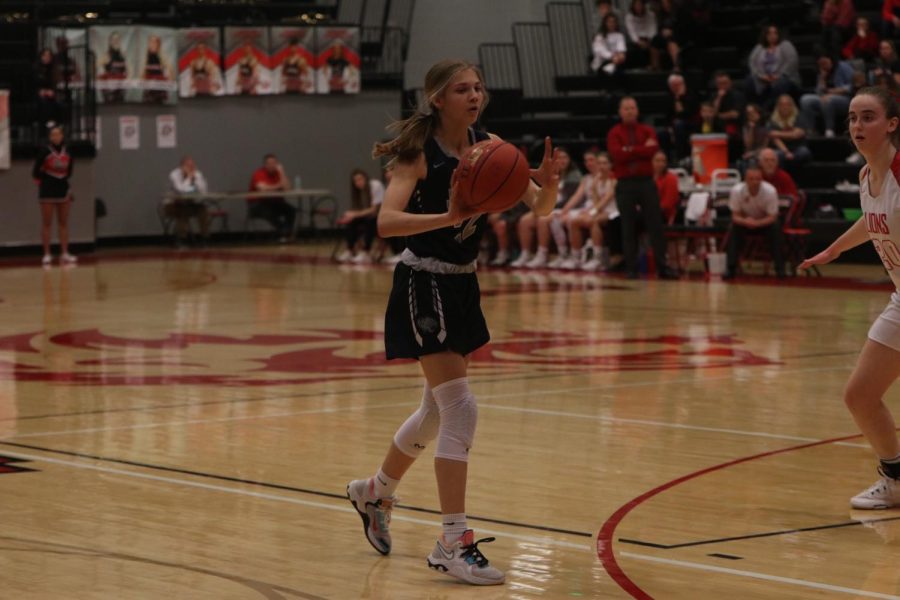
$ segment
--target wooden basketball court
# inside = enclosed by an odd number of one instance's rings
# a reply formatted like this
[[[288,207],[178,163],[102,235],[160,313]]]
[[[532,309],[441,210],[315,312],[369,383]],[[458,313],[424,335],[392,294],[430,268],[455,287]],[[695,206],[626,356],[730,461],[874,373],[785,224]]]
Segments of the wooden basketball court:
[[[847,499],[876,480],[873,458],[842,404],[841,393],[870,323],[886,304],[890,291],[880,268],[825,268],[825,280],[737,283],[632,281],[599,275],[483,271],[481,281],[493,342],[473,357],[471,379],[481,411],[470,470],[468,512],[477,537],[497,536],[483,551],[508,577],[504,587],[475,589],[427,569],[424,560],[440,530],[431,460],[421,459],[400,487],[401,506],[393,515],[394,554],[382,558],[365,542],[359,521],[343,494],[348,480],[374,473],[395,429],[420,400],[421,380],[416,364],[383,362],[381,331],[391,269],[384,267],[338,267],[327,261],[328,247],[296,246],[281,248],[238,248],[196,253],[106,252],[74,268],[42,270],[29,258],[0,267],[0,500],[5,518],[0,540],[1,597],[10,599],[575,598],[737,599],[900,598],[900,511],[851,512]],[[897,409],[900,390],[891,391],[890,404]]]

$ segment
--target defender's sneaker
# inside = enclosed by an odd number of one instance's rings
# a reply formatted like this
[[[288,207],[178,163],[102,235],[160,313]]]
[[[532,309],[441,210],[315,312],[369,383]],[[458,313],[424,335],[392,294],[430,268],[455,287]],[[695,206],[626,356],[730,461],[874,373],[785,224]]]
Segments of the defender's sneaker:
[[[879,509],[885,509],[900,506],[900,481],[887,476],[881,468],[877,469],[882,476],[877,482],[867,489],[854,497],[850,501],[852,508],[872,510]]]
[[[474,532],[470,529],[452,544],[447,545],[442,537],[438,540],[432,553],[428,556],[427,561],[429,567],[474,585],[496,585],[504,583],[505,579],[504,573],[491,566],[488,560],[478,548],[478,544],[492,542],[496,538],[490,537],[474,541]]]
[[[374,494],[374,481],[369,479],[351,481],[347,486],[347,496],[360,516],[364,526],[364,532],[369,543],[380,553],[384,555],[389,554],[391,550],[391,538],[389,530],[391,512],[396,502],[396,497],[384,498],[376,498]]]

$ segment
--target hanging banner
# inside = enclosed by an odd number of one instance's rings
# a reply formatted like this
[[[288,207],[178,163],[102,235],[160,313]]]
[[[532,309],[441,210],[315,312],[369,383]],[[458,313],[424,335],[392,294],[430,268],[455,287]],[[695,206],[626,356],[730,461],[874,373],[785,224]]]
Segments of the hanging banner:
[[[139,117],[135,116],[119,116],[119,123],[120,150],[137,150],[140,146],[140,140]]]
[[[156,116],[157,148],[174,148],[177,146],[176,125],[176,119],[175,115],[160,115]]]
[[[177,97],[177,86],[175,78],[175,63],[176,51],[174,29],[145,26],[97,26],[89,29],[90,48],[96,59],[96,84],[99,102],[110,103],[133,102],[159,104],[173,104]]]
[[[219,96],[225,93],[221,64],[221,43],[219,28],[192,28],[178,30],[177,38],[179,55],[178,66],[178,74],[179,94],[181,98]]]
[[[110,104],[125,102],[130,80],[134,79],[137,68],[132,50],[136,43],[136,28],[125,26],[99,26],[90,28],[89,35],[91,53],[95,58],[95,72],[98,102]]]
[[[54,54],[55,80],[59,89],[83,89],[84,85],[83,74],[85,70],[85,59],[87,52],[88,35],[86,29],[60,28],[45,28],[41,33],[42,49],[49,49]]]
[[[9,90],[0,90],[0,169],[11,169],[10,131],[9,106]]]
[[[313,27],[272,27],[270,31],[270,52],[273,83],[273,93],[280,94],[311,94],[316,93],[315,86],[315,36]]]
[[[225,61],[226,95],[256,95],[271,94],[273,87],[268,54],[268,29],[263,27],[225,27]]]
[[[349,94],[360,93],[360,32],[358,27],[317,27],[317,88],[319,93],[326,94]]]
[[[137,53],[136,62],[139,66],[136,74],[138,95],[134,95],[134,101],[153,104],[174,104],[177,100],[176,64],[177,50],[174,29],[157,27],[142,26],[137,29]]]

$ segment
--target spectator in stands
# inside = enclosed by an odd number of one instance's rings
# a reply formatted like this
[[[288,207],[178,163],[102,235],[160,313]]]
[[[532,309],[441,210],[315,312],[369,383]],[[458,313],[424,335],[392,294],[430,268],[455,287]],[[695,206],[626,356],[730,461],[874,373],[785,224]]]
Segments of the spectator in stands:
[[[70,254],[68,248],[68,218],[73,197],[69,183],[73,169],[73,161],[64,144],[64,135],[61,127],[57,126],[49,130],[49,145],[39,150],[32,172],[33,179],[39,184],[38,197],[40,205],[42,222],[41,236],[44,253],[42,263],[45,267],[50,265],[53,259],[50,248],[54,212],[57,217],[59,242],[61,247],[61,264],[73,264],[77,262],[76,257]]]
[[[35,70],[34,78],[37,91],[37,122],[48,130],[62,121],[62,107],[58,101],[56,87],[57,87],[56,70],[54,63],[54,56],[51,50],[46,48],[41,51]]]
[[[596,169],[587,185],[580,189],[588,200],[580,210],[571,210],[565,219],[571,247],[571,252],[568,258],[560,263],[560,268],[569,270],[578,269],[589,271],[597,271],[601,265],[600,252],[602,247],[603,229],[620,217],[615,202],[616,179],[612,174],[612,166],[609,156],[605,153],[598,153],[596,157]],[[590,230],[592,257],[588,257],[588,248],[584,244],[583,230]],[[570,201],[575,205],[578,191]]]
[[[352,262],[356,264],[370,264],[372,260],[370,252],[377,233],[377,216],[384,198],[384,185],[377,179],[372,179],[364,170],[356,168],[351,172],[351,209],[347,211],[338,219],[337,224],[345,226],[346,249],[335,258],[340,262]],[[363,242],[361,248],[359,242],[362,237]]]
[[[611,80],[612,88],[619,89],[624,89],[624,71],[627,54],[627,50],[625,37],[620,30],[618,18],[611,12],[604,18],[592,44],[593,58],[591,64],[592,70],[603,78]]]
[[[695,133],[702,134],[725,133],[725,128],[724,124],[717,116],[714,104],[711,102],[702,102],[700,105],[699,116],[699,120],[693,131]]]
[[[296,215],[296,209],[285,201],[283,197],[275,195],[248,199],[248,217],[254,219],[261,219],[267,221],[277,230],[281,243],[288,242],[293,232]],[[291,186],[282,166],[274,154],[267,154],[264,158],[264,164],[253,173],[250,186],[250,192],[288,191]]]
[[[791,175],[784,170],[779,166],[777,153],[772,148],[765,148],[759,151],[758,160],[758,164],[762,174],[763,180],[771,184],[775,189],[779,196],[786,196],[796,199],[798,196],[798,190],[795,182]]]
[[[763,180],[762,173],[758,165],[752,164],[746,170],[744,181],[735,185],[731,190],[729,202],[732,218],[732,223],[728,234],[727,251],[727,268],[724,279],[732,279],[736,274],[740,255],[743,250],[747,234],[763,235],[768,241],[774,262],[776,275],[779,279],[785,276],[782,254],[782,243],[781,229],[778,220],[779,205],[777,192],[773,186]]]
[[[879,48],[879,36],[871,30],[870,24],[867,18],[861,17],[856,19],[856,29],[853,35],[845,45],[842,51],[843,58],[850,60],[858,60],[868,63],[873,61],[878,56]]]
[[[728,146],[730,161],[736,160],[741,150],[741,117],[745,103],[743,96],[733,88],[733,83],[729,74],[724,71],[717,71],[714,76],[715,91],[711,99],[716,116],[722,124],[724,131],[728,137]]]
[[[745,118],[741,130],[742,153],[741,158],[738,162],[738,166],[739,170],[743,171],[747,162],[757,156],[758,152],[769,145],[769,131],[764,122],[762,109],[757,104],[748,104],[744,110]]]
[[[629,64],[642,69],[650,64],[650,55],[651,41],[658,33],[656,14],[648,8],[644,0],[631,0],[630,8],[625,17],[625,26],[631,48],[629,55]]]
[[[543,253],[545,262],[548,254],[552,232],[559,256],[545,265],[550,268],[558,268],[568,257],[568,241],[564,227],[557,222],[561,211],[581,184],[582,175],[566,148],[559,148],[557,158],[560,177],[557,200],[554,211],[549,215],[541,217],[530,211],[519,220],[517,230],[522,253],[516,262],[518,266],[524,266]],[[535,255],[531,254],[532,245],[536,232],[539,244]],[[585,158],[586,163],[596,160],[592,154],[589,159],[586,153]]]
[[[660,145],[674,161],[690,155],[689,140],[690,132],[698,125],[699,113],[699,101],[697,95],[687,87],[685,79],[680,73],[673,73],[668,77],[669,101],[666,119],[667,127],[658,130]]]
[[[664,152],[658,151],[653,157],[653,172],[659,198],[663,219],[665,223],[672,223],[674,219],[680,203],[679,181],[677,176],[669,170],[667,157]]]
[[[681,44],[676,34],[676,13],[671,0],[660,0],[656,8],[656,14],[658,31],[651,41],[650,48],[650,57],[651,67],[655,70],[670,70],[681,71],[680,60]]]
[[[823,35],[823,45],[830,56],[835,57],[839,56],[842,49],[851,36],[852,29],[855,23],[856,13],[853,0],[824,0],[820,16]]]
[[[709,0],[682,0],[675,5],[681,5],[677,19],[678,27],[676,31],[676,37],[681,41],[683,45],[690,41],[697,40],[704,40],[708,39],[708,32],[712,17],[712,12]]]
[[[868,72],[867,77],[869,85],[880,85],[887,84],[895,87],[900,86],[900,60],[897,55],[895,46],[893,42],[885,39],[879,43],[879,53]]]
[[[900,29],[900,0],[884,0],[881,17],[882,23],[882,34],[884,38],[893,38],[898,29]]]
[[[835,131],[839,125],[843,129],[842,123],[846,116],[849,106],[853,84],[854,69],[848,62],[844,61],[835,62],[825,51],[819,51],[817,58],[817,65],[818,69],[815,89],[815,93],[801,95],[800,103],[801,110],[807,123],[812,127],[816,122],[817,116],[822,114],[825,128],[825,136],[831,138],[835,136]]]
[[[207,183],[202,173],[197,169],[195,161],[189,156],[183,156],[179,166],[169,173],[170,193],[164,201],[164,213],[166,217],[175,220],[176,245],[183,246],[187,241],[188,233],[190,229],[190,219],[194,218],[197,222],[202,241],[207,240],[209,232],[209,217],[207,207],[205,203],[196,199],[178,198],[177,195],[204,193],[208,191]]]
[[[777,98],[784,94],[796,95],[801,84],[798,55],[796,49],[790,41],[783,39],[777,26],[770,25],[763,28],[758,44],[753,48],[749,58],[750,77],[746,78],[746,89],[747,97],[760,104],[769,111]]]
[[[811,152],[806,144],[806,136],[810,126],[790,95],[784,94],[778,98],[775,109],[770,118],[769,125],[769,142],[777,149],[781,165],[789,172],[794,172],[812,158]]]
[[[638,278],[637,214],[639,206],[655,257],[659,278],[672,278],[673,276],[666,266],[666,246],[663,234],[662,218],[656,186],[653,179],[652,158],[659,148],[654,128],[638,123],[639,109],[634,98],[627,96],[621,99],[619,107],[620,123],[611,128],[607,136],[607,147],[613,162],[614,173],[617,180],[616,191],[616,202],[621,218],[623,247],[628,278]]]
[[[488,222],[496,238],[498,247],[497,253],[491,262],[491,266],[504,266],[510,259],[511,253],[510,232],[517,229],[519,222],[525,215],[530,213],[528,206],[520,202],[515,205],[511,208],[501,213],[495,213],[488,215]]]
[[[615,15],[619,22],[622,23],[622,15],[619,10],[614,7],[612,0],[598,0],[596,3],[596,11],[594,12],[592,26],[591,28],[594,32],[599,30],[606,16],[609,14]]]

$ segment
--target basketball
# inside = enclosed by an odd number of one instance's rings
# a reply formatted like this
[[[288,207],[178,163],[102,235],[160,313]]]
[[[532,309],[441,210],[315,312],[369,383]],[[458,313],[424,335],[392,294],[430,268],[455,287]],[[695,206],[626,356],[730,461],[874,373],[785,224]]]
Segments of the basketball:
[[[515,146],[509,143],[493,139],[480,142],[472,146],[463,156],[454,174],[454,179],[459,185],[457,192],[461,200],[466,206],[479,212],[502,212],[514,206],[524,194],[530,182],[530,170],[526,158]]]

